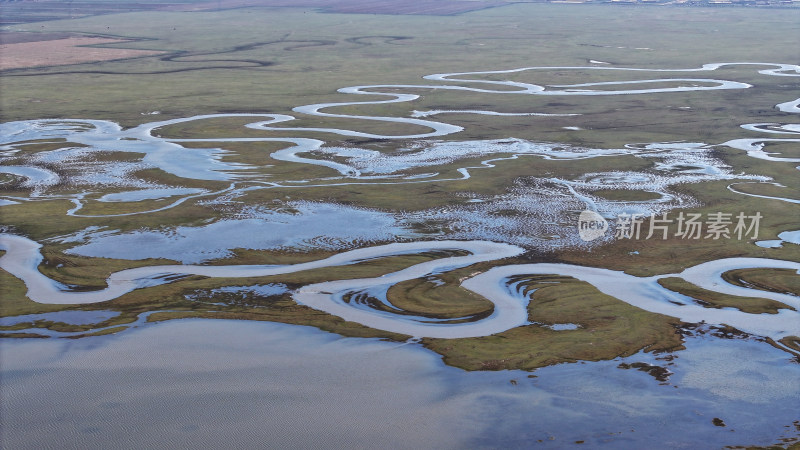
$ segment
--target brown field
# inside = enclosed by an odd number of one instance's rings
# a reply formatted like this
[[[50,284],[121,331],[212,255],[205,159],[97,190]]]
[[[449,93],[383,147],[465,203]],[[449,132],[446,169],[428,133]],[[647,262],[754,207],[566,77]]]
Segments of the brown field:
[[[131,49],[107,48],[87,47],[91,45],[125,42],[125,40],[94,37],[70,37],[62,39],[45,40],[30,42],[19,42],[0,45],[0,70],[47,66],[64,65],[120,59],[160,54],[162,52]]]

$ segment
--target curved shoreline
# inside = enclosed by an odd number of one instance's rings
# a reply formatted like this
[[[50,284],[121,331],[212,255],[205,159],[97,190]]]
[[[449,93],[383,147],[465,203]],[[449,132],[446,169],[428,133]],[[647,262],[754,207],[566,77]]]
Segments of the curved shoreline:
[[[752,197],[768,199],[780,201],[797,204],[800,204],[800,199],[793,199],[781,197],[763,195],[759,194],[752,194],[737,190],[734,186],[740,184],[750,184],[752,183],[740,182],[736,182],[738,183],[733,183],[727,186],[727,189],[732,192],[738,194]],[[769,184],[774,185],[780,187],[784,187],[778,183],[769,182],[763,184]],[[752,184],[758,184],[757,182]]]
[[[726,271],[742,268],[785,268],[800,271],[800,263],[788,261],[757,258],[727,258],[693,266],[678,274],[666,274],[643,278],[608,269],[548,263],[500,266],[465,281],[462,286],[488,298],[517,297],[521,296],[505,289],[505,280],[513,276],[534,274],[549,275],[554,274],[572,277],[589,283],[602,292],[644,310],[677,318],[685,322],[706,322],[716,324],[726,324],[749,333],[779,339],[785,336],[800,334],[800,312],[783,309],[777,314],[749,314],[732,308],[712,309],[698,305],[689,298],[662,287],[657,281],[662,278],[679,277],[704,289],[734,295],[769,298],[786,304],[800,310],[800,297],[734,286],[724,281],[720,275]]]
[[[455,338],[486,336],[526,324],[528,320],[527,305],[530,299],[508,288],[508,279],[515,275],[554,274],[572,277],[590,283],[602,292],[641,309],[678,318],[683,321],[726,324],[749,333],[778,339],[791,335],[800,335],[800,312],[783,309],[777,314],[748,314],[732,308],[710,309],[696,304],[686,297],[668,290],[657,283],[660,278],[678,276],[702,288],[733,295],[757,296],[773,299],[800,310],[800,298],[790,295],[774,293],[729,285],[719,276],[729,270],[754,267],[785,268],[800,271],[800,262],[755,258],[731,258],[708,262],[687,269],[680,273],[641,278],[613,270],[564,264],[543,263],[499,266],[465,280],[461,286],[483,296],[494,304],[494,312],[488,317],[474,322],[454,324],[429,323],[352,306],[342,300],[341,295],[345,292],[392,284],[471,265],[521,255],[524,249],[513,245],[484,241],[444,241],[397,243],[348,251],[321,260],[291,265],[242,265],[220,266],[176,265],[142,267],[115,272],[107,279],[108,287],[102,290],[87,292],[66,292],[63,286],[37,271],[42,258],[39,252],[40,244],[20,236],[0,233],[0,247],[7,251],[0,259],[0,267],[24,282],[28,288],[28,297],[35,302],[57,304],[82,304],[109,301],[136,289],[168,283],[182,275],[200,275],[210,277],[260,277],[355,263],[367,259],[436,250],[467,250],[471,255],[443,258],[418,264],[380,277],[349,280],[337,280],[309,285],[295,291],[293,297],[296,302],[369,327],[416,337]]]

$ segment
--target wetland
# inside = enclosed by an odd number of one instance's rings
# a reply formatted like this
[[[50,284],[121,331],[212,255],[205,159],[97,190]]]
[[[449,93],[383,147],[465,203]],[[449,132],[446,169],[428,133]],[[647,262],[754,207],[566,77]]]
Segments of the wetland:
[[[796,32],[797,11],[642,9],[590,6],[516,4],[442,17],[359,15],[258,7],[208,12],[134,12],[41,22],[41,31],[20,23],[0,31],[32,35],[110,37],[96,47],[137,50],[116,60],[13,67],[1,71],[0,191],[0,332],[3,355],[3,447],[36,448],[51,442],[97,449],[110,439],[138,446],[228,441],[247,448],[268,437],[272,445],[366,446],[389,440],[401,447],[528,447],[533,445],[635,447],[791,445],[800,439],[796,413],[800,404],[800,267],[797,136],[800,71],[790,46],[774,44]],[[608,228],[589,240],[579,227],[587,211]],[[315,424],[303,433],[267,419],[277,413]],[[164,410],[165,430],[146,411],[167,397],[177,411]],[[706,219],[695,236],[681,230],[686,216]],[[757,22],[765,35],[748,41],[739,30]],[[56,418],[65,404],[82,412],[69,420]],[[45,424],[50,431],[32,436],[23,423]],[[623,233],[626,218],[638,221],[642,233]],[[220,424],[201,411],[208,409],[231,419]],[[68,385],[60,394],[34,387]]]

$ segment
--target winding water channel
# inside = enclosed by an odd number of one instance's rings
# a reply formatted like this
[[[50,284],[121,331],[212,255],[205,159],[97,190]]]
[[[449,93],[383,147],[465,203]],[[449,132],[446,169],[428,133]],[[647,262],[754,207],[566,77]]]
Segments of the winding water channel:
[[[299,303],[369,327],[419,337],[456,338],[483,336],[497,333],[525,324],[529,321],[527,306],[529,299],[510,286],[509,279],[515,275],[548,274],[568,276],[589,282],[603,292],[645,310],[677,317],[684,321],[731,325],[743,331],[776,339],[800,333],[800,298],[790,295],[774,293],[729,285],[721,279],[721,274],[730,270],[744,268],[780,268],[800,271],[800,263],[760,258],[728,258],[690,267],[679,274],[639,278],[618,271],[564,264],[529,264],[500,266],[465,280],[461,285],[493,302],[494,310],[490,316],[473,322],[452,324],[432,323],[416,318],[379,311],[357,304],[343,301],[342,296],[349,292],[394,284],[478,263],[516,256],[524,252],[522,248],[507,244],[477,241],[446,241],[397,243],[348,251],[319,261],[283,266],[243,265],[218,266],[172,265],[143,267],[115,272],[107,279],[108,287],[98,291],[82,292],[70,291],[39,272],[38,266],[42,259],[38,243],[20,236],[0,233],[0,249],[7,251],[0,259],[0,267],[25,282],[29,299],[42,303],[63,304],[82,304],[109,301],[133,290],[170,282],[186,275],[233,278],[269,276],[355,263],[369,259],[437,250],[467,250],[471,255],[443,258],[415,265],[399,271],[374,278],[332,281],[309,285],[293,293],[293,298]],[[704,308],[686,297],[661,287],[656,280],[676,275],[703,288],[734,295],[764,297],[779,301],[797,310],[783,309],[777,314],[748,314],[731,308],[719,309]]]
[[[170,125],[217,118],[253,118],[246,128],[275,132],[310,132],[379,139],[423,139],[461,132],[460,126],[422,118],[449,111],[415,111],[412,118],[342,114],[323,111],[335,107],[411,102],[421,95],[386,91],[401,89],[417,92],[432,89],[510,95],[590,96],[747,89],[751,84],[706,78],[672,78],[543,86],[524,82],[487,80],[481,76],[544,70],[600,70],[636,73],[703,72],[730,66],[764,66],[757,73],[770,76],[800,76],[800,65],[757,63],[723,63],[688,69],[646,69],[603,67],[529,67],[507,70],[438,74],[422,77],[435,84],[354,86],[338,89],[343,94],[389,97],[385,99],[306,105],[293,108],[295,113],[319,117],[404,124],[429,129],[424,132],[396,135],[375,134],[335,128],[278,127],[296,118],[285,114],[209,114],[148,123],[126,130],[109,120],[47,119],[1,123],[0,156],[11,158],[33,140],[52,142],[62,139],[80,146],[41,152],[33,158],[36,164],[61,164],[92,152],[122,152],[142,154],[141,162],[105,168],[102,173],[86,173],[83,180],[89,185],[113,182],[141,190],[105,194],[96,201],[134,202],[162,198],[179,197],[167,205],[153,210],[109,215],[141,214],[172,208],[188,200],[278,186],[315,186],[321,180],[298,180],[281,184],[260,179],[251,165],[222,160],[229,151],[219,148],[185,148],[183,143],[234,142],[284,142],[291,146],[270,153],[273,159],[325,167],[339,172],[340,184],[383,182],[402,184],[443,180],[435,173],[403,177],[406,169],[440,165],[470,157],[486,157],[480,167],[492,167],[491,161],[529,155],[565,160],[624,155],[656,156],[662,159],[655,167],[664,174],[621,172],[588,174],[582,180],[549,180],[565,188],[588,208],[598,210],[593,201],[578,191],[580,187],[598,188],[625,185],[660,194],[658,198],[641,205],[685,201],[664,190],[672,183],[730,179],[770,182],[765,176],[735,174],[703,154],[714,145],[695,143],[661,143],[630,145],[620,149],[568,148],[519,140],[447,142],[430,145],[412,154],[386,155],[374,150],[328,147],[323,140],[300,137],[234,137],[170,139],[157,134]],[[26,282],[29,298],[41,303],[82,304],[108,301],[136,289],[170,282],[183,276],[234,277],[268,276],[354,263],[365,259],[436,250],[463,250],[471,253],[423,263],[374,279],[336,280],[304,287],[293,294],[297,302],[370,327],[420,337],[469,337],[493,334],[527,323],[527,299],[509,286],[509,277],[522,274],[553,274],[569,276],[589,282],[603,292],[637,307],[694,322],[724,323],[751,333],[776,338],[800,334],[800,313],[785,308],[777,314],[749,314],[729,308],[709,309],[660,286],[656,281],[671,274],[642,279],[612,270],[559,264],[505,265],[465,280],[462,286],[489,299],[495,306],[491,316],[468,323],[439,323],[379,311],[342,300],[347,292],[391,286],[399,282],[481,262],[502,260],[525,252],[520,246],[481,240],[398,243],[347,251],[319,261],[285,266],[221,266],[177,265],[143,267],[112,273],[105,289],[78,293],[42,275],[37,268],[42,259],[38,243],[21,236],[1,234],[0,247],[7,252],[0,259],[0,267]],[[769,259],[735,258],[714,261],[693,267],[677,275],[701,287],[722,293],[770,298],[800,310],[798,297],[730,286],[718,274],[731,269],[758,267],[800,270],[800,263]],[[23,186],[33,189],[29,198],[7,197],[1,205],[30,200],[69,199],[76,205],[66,213],[78,217],[88,192],[64,195],[42,193],[60,182],[60,175],[40,165],[2,165],[0,172],[25,179]],[[775,162],[799,162],[798,158],[776,156],[763,149],[771,142],[798,142],[795,138],[777,138],[776,134],[797,135],[797,127],[791,124],[756,123],[741,125],[747,131],[771,134],[768,138],[734,139],[718,144],[745,151],[749,156]],[[213,192],[202,190],[137,184],[126,175],[144,167],[154,167],[182,178],[231,182],[228,188]],[[798,113],[798,99],[775,105],[781,112]],[[506,115],[511,113],[476,110],[453,110],[461,114]],[[459,169],[462,179],[469,178],[471,166]],[[797,200],[760,196],[793,203]],[[658,82],[669,87],[647,87]],[[315,158],[320,154],[337,159]],[[514,114],[546,115],[534,112]]]

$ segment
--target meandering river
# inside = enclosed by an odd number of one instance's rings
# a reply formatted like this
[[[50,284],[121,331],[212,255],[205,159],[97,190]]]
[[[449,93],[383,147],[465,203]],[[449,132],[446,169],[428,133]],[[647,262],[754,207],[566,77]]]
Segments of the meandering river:
[[[186,275],[233,278],[270,276],[356,263],[368,259],[438,250],[466,250],[470,255],[446,257],[414,265],[399,271],[374,278],[330,281],[306,286],[294,292],[293,298],[299,303],[369,327],[419,337],[458,338],[491,335],[528,323],[527,303],[529,299],[509,286],[509,279],[515,275],[548,274],[568,276],[589,282],[603,292],[645,310],[677,317],[684,321],[731,325],[743,331],[776,339],[800,333],[800,297],[734,286],[723,281],[720,275],[729,270],[744,268],[780,268],[800,271],[800,263],[762,258],[731,258],[718,260],[691,267],[678,274],[642,278],[611,270],[564,264],[512,264],[494,268],[465,280],[461,285],[493,302],[494,310],[489,317],[466,323],[437,323],[376,310],[343,300],[343,295],[349,292],[385,286],[483,262],[499,260],[520,255],[525,249],[508,244],[479,241],[428,241],[390,244],[343,252],[328,258],[300,264],[275,266],[251,265],[212,266],[186,265],[149,266],[115,272],[108,279],[106,289],[86,292],[71,291],[37,271],[42,258],[38,243],[20,236],[0,233],[0,248],[6,251],[0,259],[0,267],[25,282],[29,299],[42,303],[81,304],[109,301],[133,290],[170,282]],[[727,294],[769,298],[783,303],[788,306],[777,314],[749,314],[731,308],[717,309],[704,308],[686,297],[663,288],[656,281],[667,276],[678,276],[703,288]]]

